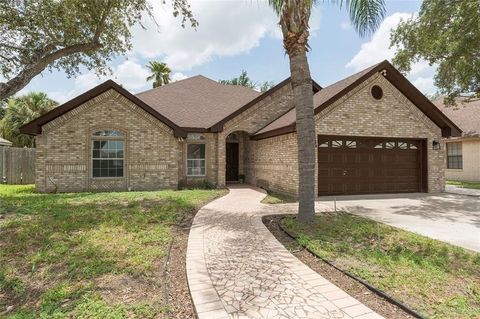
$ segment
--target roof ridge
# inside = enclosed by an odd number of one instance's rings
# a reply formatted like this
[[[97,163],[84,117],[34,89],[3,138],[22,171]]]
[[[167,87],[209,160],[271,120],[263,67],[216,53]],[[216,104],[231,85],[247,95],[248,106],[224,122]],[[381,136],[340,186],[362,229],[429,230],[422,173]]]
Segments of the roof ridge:
[[[145,93],[155,90],[161,89],[166,87],[170,87],[177,84],[178,83],[183,82],[187,80],[191,80],[191,79],[199,77],[203,77],[210,80],[210,79],[200,74],[196,74],[198,75],[188,77],[180,80],[174,81],[164,85],[156,87],[156,88],[147,89],[147,90],[136,93],[135,95],[139,95]]]

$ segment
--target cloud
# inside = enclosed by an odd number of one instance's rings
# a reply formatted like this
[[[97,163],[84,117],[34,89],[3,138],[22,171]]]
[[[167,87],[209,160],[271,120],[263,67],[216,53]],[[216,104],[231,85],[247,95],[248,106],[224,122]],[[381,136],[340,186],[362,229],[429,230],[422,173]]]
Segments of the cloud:
[[[390,48],[390,36],[391,30],[397,27],[401,20],[405,20],[414,16],[414,14],[408,13],[395,13],[385,18],[385,19],[369,41],[362,44],[360,50],[346,65],[347,68],[352,68],[356,71],[358,71],[380,62],[386,59],[391,61],[395,54],[395,48]],[[412,69],[408,75],[409,80],[420,90],[424,93],[430,94],[435,92],[435,89],[433,77],[436,70],[436,66],[431,66],[425,61],[420,61],[412,65]]]
[[[173,83],[174,82],[182,80],[188,78],[188,76],[180,72],[176,72],[171,75],[171,79]]]
[[[345,31],[351,30],[352,28],[351,23],[349,22],[343,22],[340,24],[340,28]]]
[[[182,29],[179,18],[174,18],[168,5],[162,5],[160,0],[152,3],[155,19],[158,23],[158,29],[150,18],[145,18],[142,23],[148,30],[136,25],[132,30],[133,38],[133,50],[130,54],[149,59],[161,59],[168,64],[170,68],[180,71],[187,70],[211,61],[218,57],[231,56],[248,52],[259,45],[261,39],[266,37],[281,38],[281,33],[278,26],[278,18],[266,1],[211,1],[197,0],[191,2],[192,13],[199,22],[199,26],[196,31],[188,26]],[[319,28],[317,10],[311,15],[315,19],[311,23],[313,31]]]

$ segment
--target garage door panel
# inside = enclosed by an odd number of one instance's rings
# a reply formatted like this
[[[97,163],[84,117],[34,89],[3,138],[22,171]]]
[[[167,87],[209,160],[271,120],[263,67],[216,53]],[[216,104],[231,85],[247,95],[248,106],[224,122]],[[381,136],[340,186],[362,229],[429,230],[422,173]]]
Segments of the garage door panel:
[[[421,190],[421,156],[420,149],[421,141],[392,139],[384,139],[386,140],[349,137],[321,137],[325,147],[318,148],[318,195],[339,194],[358,194],[404,192],[416,192]]]

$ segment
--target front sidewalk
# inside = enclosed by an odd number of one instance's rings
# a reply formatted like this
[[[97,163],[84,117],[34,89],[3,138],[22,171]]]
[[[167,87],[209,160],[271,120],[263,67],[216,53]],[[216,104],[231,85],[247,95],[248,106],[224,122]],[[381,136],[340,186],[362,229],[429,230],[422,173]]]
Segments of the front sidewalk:
[[[245,187],[232,187],[229,194],[206,205],[196,215],[190,233],[187,252],[187,276],[194,305],[200,319],[241,318],[341,318],[374,319],[383,318],[302,263],[285,249],[262,223],[261,216],[272,213],[272,207],[259,203],[265,195],[261,190]],[[282,210],[277,213],[286,213]]]

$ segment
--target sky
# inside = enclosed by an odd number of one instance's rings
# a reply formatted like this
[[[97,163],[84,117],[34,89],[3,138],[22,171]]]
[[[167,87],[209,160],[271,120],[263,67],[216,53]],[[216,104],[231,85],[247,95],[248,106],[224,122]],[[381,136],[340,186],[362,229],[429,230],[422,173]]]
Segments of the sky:
[[[193,13],[199,24],[197,30],[187,27],[182,29],[179,19],[173,17],[167,5],[162,5],[160,1],[154,1],[154,12],[159,28],[147,17],[143,22],[147,29],[135,26],[131,29],[133,48],[126,56],[115,57],[111,63],[112,74],[106,77],[98,78],[93,70],[82,68],[80,74],[70,79],[62,72],[44,72],[31,81],[19,94],[35,91],[43,91],[62,104],[108,79],[112,79],[133,93],[137,93],[150,88],[152,84],[145,81],[149,73],[145,66],[150,61],[155,60],[167,63],[172,70],[172,77],[174,81],[200,74],[215,80],[222,79],[230,79],[239,75],[242,70],[246,70],[250,78],[257,82],[272,81],[277,84],[289,76],[289,64],[282,45],[281,32],[278,26],[278,18],[264,0],[190,0]],[[412,0],[386,0],[387,14],[379,29],[373,34],[363,38],[358,35],[350,24],[346,10],[330,3],[321,1],[313,10],[310,23],[311,33],[309,42],[311,49],[308,55],[312,78],[322,86],[326,86],[385,59],[391,60],[395,51],[389,48],[390,31],[402,20],[413,16],[418,12],[421,2]],[[423,62],[416,63],[407,78],[424,93],[430,94],[435,92],[433,81],[435,67]]]

